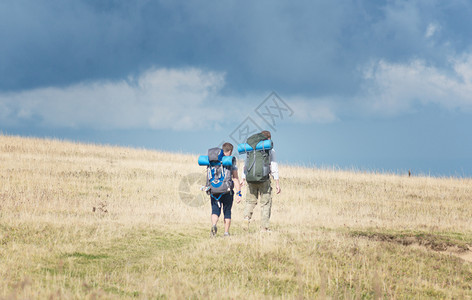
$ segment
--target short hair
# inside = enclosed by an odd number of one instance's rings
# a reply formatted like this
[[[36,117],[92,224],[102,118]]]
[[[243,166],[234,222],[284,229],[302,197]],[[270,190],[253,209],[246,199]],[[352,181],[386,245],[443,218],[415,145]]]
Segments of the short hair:
[[[271,139],[271,133],[269,131],[265,130],[261,132],[261,133],[265,135],[267,139]]]
[[[232,154],[233,149],[233,145],[230,143],[227,142],[223,144],[222,147],[223,151],[226,152],[230,151]]]

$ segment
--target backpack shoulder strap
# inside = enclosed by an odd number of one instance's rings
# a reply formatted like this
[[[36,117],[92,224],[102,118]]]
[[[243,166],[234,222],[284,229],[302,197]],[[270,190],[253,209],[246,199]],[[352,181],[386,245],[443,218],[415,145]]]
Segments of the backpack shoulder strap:
[[[247,172],[248,172],[254,167],[256,160],[256,156],[255,158],[256,152],[257,151],[247,152],[247,157],[246,161],[248,161],[250,155],[254,156],[252,162],[250,166],[247,166]]]

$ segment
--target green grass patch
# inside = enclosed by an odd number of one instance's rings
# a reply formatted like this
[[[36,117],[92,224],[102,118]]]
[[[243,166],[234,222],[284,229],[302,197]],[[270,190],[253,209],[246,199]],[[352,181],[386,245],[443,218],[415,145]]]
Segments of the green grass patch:
[[[70,257],[78,258],[86,260],[94,260],[108,258],[109,256],[105,254],[96,254],[98,255],[84,253],[78,252],[73,252],[75,253],[65,254],[64,256],[65,258]]]
[[[146,225],[116,228],[112,227],[100,228],[100,223],[77,230],[74,226],[54,225],[48,223],[22,224],[14,226],[0,225],[1,232],[0,239],[3,249],[2,253],[11,253],[8,258],[13,262],[22,260],[22,254],[7,249],[27,249],[28,260],[23,260],[22,269],[22,274],[27,274],[32,281],[51,290],[57,289],[59,284],[74,294],[85,296],[93,292],[103,291],[107,294],[122,297],[143,297],[140,288],[143,280],[150,277],[157,279],[166,275],[176,262],[168,259],[178,252],[201,239],[208,240],[207,231],[176,227],[150,228]],[[19,279],[17,273],[10,273],[11,278],[7,278],[12,288]],[[163,293],[157,292],[149,295],[165,297]],[[90,289],[81,288],[86,284]]]

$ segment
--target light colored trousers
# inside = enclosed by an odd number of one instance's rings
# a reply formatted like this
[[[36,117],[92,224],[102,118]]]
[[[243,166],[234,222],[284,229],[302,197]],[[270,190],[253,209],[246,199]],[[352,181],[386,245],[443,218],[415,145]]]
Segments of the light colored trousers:
[[[272,199],[271,194],[272,189],[271,186],[271,180],[266,181],[261,183],[248,183],[248,189],[246,199],[245,214],[245,218],[250,220],[252,217],[254,209],[260,195],[261,211],[261,228],[269,228],[269,221],[271,214]]]

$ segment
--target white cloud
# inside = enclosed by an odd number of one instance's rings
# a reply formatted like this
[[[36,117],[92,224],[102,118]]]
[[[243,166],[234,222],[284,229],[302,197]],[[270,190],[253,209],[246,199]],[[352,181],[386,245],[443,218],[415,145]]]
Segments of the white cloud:
[[[425,37],[427,38],[431,38],[435,33],[439,31],[440,27],[440,26],[436,24],[430,23],[427,28],[425,33]]]
[[[12,124],[33,119],[40,120],[39,126],[106,128],[120,129],[127,128],[179,129],[196,129],[210,127],[223,120],[223,116],[215,103],[218,98],[218,92],[224,85],[224,73],[206,72],[196,69],[179,70],[167,69],[158,69],[149,71],[136,78],[115,82],[100,82],[84,83],[62,88],[43,88],[14,93],[0,94],[1,123]]]
[[[446,109],[453,110],[457,109],[467,113],[472,107],[472,54],[450,60],[451,70],[444,70],[431,66],[420,60],[415,60],[407,64],[400,64],[390,63],[382,60],[370,66],[365,73],[366,80],[365,93],[363,97],[358,97],[356,102],[361,104],[371,113],[390,114],[397,114],[411,112],[419,105],[423,106],[433,104]]]
[[[414,60],[407,64],[389,62],[381,60],[364,68],[364,83],[359,94],[350,97],[340,98],[335,96],[314,99],[286,97],[289,104],[295,112],[294,117],[295,121],[326,123],[338,121],[344,116],[359,116],[367,118],[374,116],[386,117],[419,112],[426,106],[433,105],[446,110],[472,113],[472,54],[449,59],[449,68],[441,69],[427,64],[421,60]]]
[[[247,95],[240,98],[219,93],[225,84],[225,74],[216,72],[207,72],[197,69],[176,70],[172,69],[157,69],[148,71],[137,77],[115,82],[110,81],[83,83],[63,88],[49,87],[14,93],[0,93],[0,125],[13,126],[25,122],[33,126],[105,129],[171,129],[175,130],[206,129],[223,129],[226,125],[240,122],[249,114],[266,98],[266,94]],[[381,60],[364,68],[364,84],[359,94],[341,98],[337,96],[316,97],[289,95],[280,95],[295,112],[289,121],[305,123],[325,123],[336,122],[344,116],[362,115],[367,117],[375,115],[386,116],[415,112],[430,103],[449,110],[472,111],[472,55],[466,55],[459,58],[450,59],[450,68],[447,70],[427,65],[423,60],[414,60],[407,64],[393,63]]]

